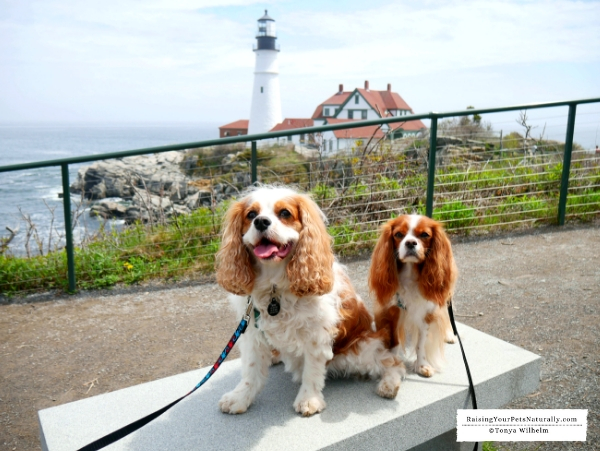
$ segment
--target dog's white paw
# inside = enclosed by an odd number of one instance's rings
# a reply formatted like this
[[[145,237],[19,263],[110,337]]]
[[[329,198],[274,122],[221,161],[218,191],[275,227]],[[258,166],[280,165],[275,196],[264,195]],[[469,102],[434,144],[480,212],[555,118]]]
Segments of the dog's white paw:
[[[377,394],[383,398],[394,399],[396,396],[400,387],[400,380],[396,380],[382,379],[379,383],[377,389]]]
[[[299,413],[303,416],[307,417],[320,412],[326,407],[326,403],[322,397],[314,396],[312,397],[298,400],[297,398],[294,403],[294,407],[295,411]]]
[[[246,412],[252,401],[246,396],[242,393],[233,391],[223,395],[219,402],[220,409],[223,413],[234,414],[240,414]]]
[[[445,342],[449,344],[455,344],[456,342],[457,341],[455,336],[452,331],[450,331],[446,333]]]
[[[406,372],[404,364],[401,361],[396,366],[387,369],[384,373],[377,387],[377,394],[382,397],[392,399],[396,397],[402,380],[405,376]]]
[[[415,372],[425,377],[432,377],[435,372],[433,368],[429,364],[425,363],[426,364],[416,363],[415,366]]]

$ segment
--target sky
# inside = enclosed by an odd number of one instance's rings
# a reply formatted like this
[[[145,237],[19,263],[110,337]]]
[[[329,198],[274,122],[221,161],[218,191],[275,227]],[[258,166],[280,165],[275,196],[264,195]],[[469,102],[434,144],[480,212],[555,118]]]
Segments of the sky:
[[[546,0],[460,1],[423,0],[418,2],[399,0],[342,1],[164,0],[0,0],[0,122],[193,122],[222,124],[249,117],[255,55],[252,50],[258,21],[266,8],[277,25],[281,95],[283,116],[291,118],[310,117],[317,105],[335,93],[340,83],[349,91],[369,80],[371,89],[385,90],[389,82],[417,113],[461,110],[470,105],[481,108],[595,97],[600,97],[600,1]],[[590,127],[595,128],[600,104],[583,110],[591,112]]]

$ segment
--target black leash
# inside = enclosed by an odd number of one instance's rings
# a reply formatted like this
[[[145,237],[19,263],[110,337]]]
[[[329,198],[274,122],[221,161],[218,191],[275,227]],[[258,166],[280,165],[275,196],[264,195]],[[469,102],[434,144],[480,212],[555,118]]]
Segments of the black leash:
[[[251,297],[248,297],[248,303],[245,314],[236,330],[225,348],[213,366],[205,376],[190,392],[166,406],[158,410],[103,437],[79,449],[78,451],[97,451],[121,439],[139,429],[154,420],[188,396],[190,395],[203,385],[216,371],[229,354],[240,336],[246,329],[250,318],[249,314],[252,309]]]
[[[470,370],[464,350],[456,325],[452,308],[452,299],[448,304],[448,309],[450,321],[452,326],[454,335],[458,338],[459,343],[468,379],[469,383],[469,389],[472,401],[473,409],[477,409],[477,403],[474,386]],[[478,442],[475,442],[474,451],[478,451]]]

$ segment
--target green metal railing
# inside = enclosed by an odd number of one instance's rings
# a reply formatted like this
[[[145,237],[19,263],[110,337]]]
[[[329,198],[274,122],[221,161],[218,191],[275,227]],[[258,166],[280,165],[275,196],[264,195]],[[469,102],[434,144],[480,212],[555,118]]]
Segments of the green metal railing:
[[[398,117],[393,117],[303,128],[284,131],[224,138],[172,145],[131,150],[126,151],[76,157],[5,166],[0,167],[0,173],[50,167],[60,167],[62,180],[65,232],[69,290],[75,291],[76,285],[71,206],[69,191],[70,187],[69,172],[69,165],[79,164],[88,162],[156,153],[239,143],[251,142],[251,183],[258,182],[257,172],[258,161],[257,152],[257,141],[286,137],[301,134],[310,134],[368,126],[390,124],[424,119],[431,121],[429,132],[429,147],[425,211],[428,216],[432,217],[434,201],[438,120],[446,118],[558,107],[568,107],[567,129],[566,133],[557,221],[559,225],[564,225],[567,201],[577,106],[583,104],[600,103],[600,97],[576,100],[519,105],[497,108],[471,109],[441,113],[434,112]]]

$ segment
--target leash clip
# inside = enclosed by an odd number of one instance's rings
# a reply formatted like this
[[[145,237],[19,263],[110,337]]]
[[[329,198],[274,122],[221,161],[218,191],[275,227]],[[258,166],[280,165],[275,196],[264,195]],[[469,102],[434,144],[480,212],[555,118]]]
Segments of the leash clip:
[[[250,318],[250,312],[252,311],[253,305],[251,296],[249,294],[247,301],[248,301],[245,313],[243,317],[243,319],[249,322]]]

